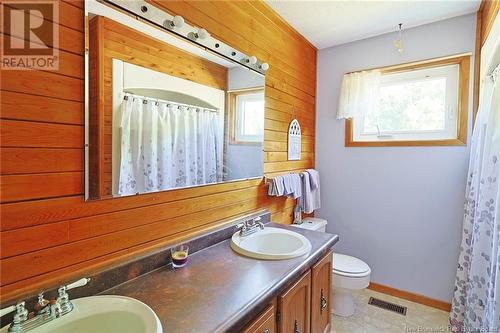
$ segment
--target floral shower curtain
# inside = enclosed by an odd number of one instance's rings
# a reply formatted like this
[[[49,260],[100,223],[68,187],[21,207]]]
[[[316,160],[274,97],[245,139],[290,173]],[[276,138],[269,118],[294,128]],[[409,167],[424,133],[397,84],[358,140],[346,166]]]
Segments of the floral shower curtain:
[[[222,180],[222,164],[223,132],[220,123],[219,112],[198,108],[153,101],[137,96],[129,96],[122,101],[121,114],[121,146],[120,169],[118,193],[124,195],[155,191],[217,182]]]
[[[465,211],[463,227],[463,236],[450,318],[451,329],[455,332],[500,332],[500,91],[498,82],[500,70],[498,64],[490,77],[484,78],[482,82],[479,109],[473,134],[471,154],[467,181]]]

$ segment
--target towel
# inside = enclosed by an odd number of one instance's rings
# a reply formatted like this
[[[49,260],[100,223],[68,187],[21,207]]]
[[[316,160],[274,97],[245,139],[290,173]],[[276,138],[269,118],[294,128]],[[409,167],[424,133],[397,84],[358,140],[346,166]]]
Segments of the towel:
[[[310,176],[310,181],[311,189],[313,189],[314,190],[319,188],[319,174],[316,170],[312,169],[306,169],[306,172],[308,172]]]
[[[315,210],[320,208],[320,187],[319,174],[316,170],[312,169],[308,169],[302,173],[302,195],[301,204],[302,208],[305,213],[311,213]]]
[[[268,195],[273,196],[283,196],[285,191],[284,181],[282,176],[277,176],[272,179],[268,189]]]
[[[293,189],[291,196],[294,199],[300,198],[302,195],[302,183],[301,178],[299,174],[290,174],[289,176],[292,189]]]
[[[273,196],[289,196],[295,199],[301,197],[302,193],[302,183],[299,174],[286,174],[288,175],[277,176],[272,179],[269,185],[268,191],[268,195]]]
[[[290,176],[292,175],[283,175],[282,178],[283,178],[284,188],[284,195],[288,196],[292,196],[294,192],[294,189],[291,177]]]

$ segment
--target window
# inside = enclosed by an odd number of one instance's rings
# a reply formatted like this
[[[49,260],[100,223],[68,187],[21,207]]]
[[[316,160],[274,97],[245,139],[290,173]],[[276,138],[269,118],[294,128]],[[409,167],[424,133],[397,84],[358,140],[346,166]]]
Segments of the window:
[[[258,144],[263,142],[264,129],[264,125],[263,121],[264,117],[264,90],[247,90],[245,91],[234,91],[229,93],[232,128],[231,141],[236,144]]]
[[[469,55],[431,61],[418,64],[401,65],[391,69],[382,69],[378,99],[378,106],[364,115],[356,116],[346,122],[346,146],[439,145],[462,145],[466,143],[468,90]]]

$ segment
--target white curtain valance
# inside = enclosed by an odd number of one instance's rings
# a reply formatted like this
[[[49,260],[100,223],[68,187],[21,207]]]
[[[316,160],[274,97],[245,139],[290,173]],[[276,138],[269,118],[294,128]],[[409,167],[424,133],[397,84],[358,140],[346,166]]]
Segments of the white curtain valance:
[[[337,119],[347,119],[356,116],[360,116],[376,110],[378,104],[381,76],[381,70],[372,70],[370,71],[366,71],[350,73],[344,75],[341,88],[338,111],[337,114]]]

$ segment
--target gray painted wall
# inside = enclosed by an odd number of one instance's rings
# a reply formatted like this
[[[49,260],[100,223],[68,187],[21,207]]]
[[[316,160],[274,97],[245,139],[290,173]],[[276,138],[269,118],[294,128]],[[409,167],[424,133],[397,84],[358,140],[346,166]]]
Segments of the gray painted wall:
[[[356,256],[366,261],[372,269],[372,281],[389,286],[450,302],[453,288],[461,234],[465,184],[468,162],[469,147],[426,147],[344,148],[344,121],[335,120],[342,76],[346,72],[474,51],[475,37],[475,15],[471,14],[410,29],[403,32],[405,51],[403,55],[399,54],[392,44],[397,34],[388,34],[318,51],[317,82],[317,114],[316,165],[321,174],[322,186],[322,207],[315,216],[329,219],[327,230],[340,235],[340,242],[335,246],[336,251]],[[472,81],[473,59],[471,59],[471,79],[469,111],[472,111]]]

